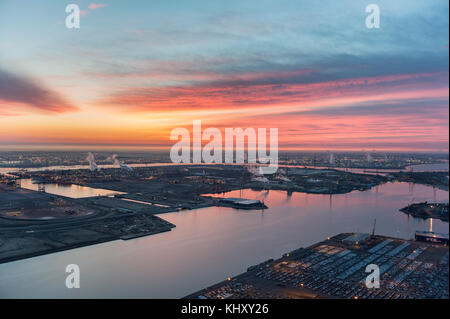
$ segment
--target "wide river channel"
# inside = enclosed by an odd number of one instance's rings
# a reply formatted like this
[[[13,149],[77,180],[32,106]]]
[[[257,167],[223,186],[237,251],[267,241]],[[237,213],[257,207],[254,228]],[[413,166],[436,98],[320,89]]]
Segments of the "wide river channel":
[[[434,232],[449,233],[448,223],[437,220],[419,220],[407,216],[398,209],[412,202],[427,201],[443,202],[449,199],[448,192],[426,186],[403,183],[387,183],[364,192],[356,191],[341,195],[316,195],[300,193],[287,194],[283,191],[259,191],[245,190],[226,193],[225,196],[264,200],[269,208],[263,211],[248,211],[214,207],[159,215],[177,226],[172,231],[127,241],[115,241],[32,258],[0,265],[0,298],[179,298],[229,277],[246,271],[247,267],[272,258],[278,258],[284,253],[300,247],[304,247],[342,232],[371,232],[376,217],[376,234],[412,239],[416,230],[429,230],[431,225]],[[80,268],[80,289],[68,289],[65,285],[66,276],[65,269],[68,264],[77,264]]]

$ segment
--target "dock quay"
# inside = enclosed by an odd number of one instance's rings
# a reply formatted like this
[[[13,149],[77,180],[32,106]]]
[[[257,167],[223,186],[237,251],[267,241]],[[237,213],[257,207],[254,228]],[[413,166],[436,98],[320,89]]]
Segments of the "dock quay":
[[[258,200],[254,200],[238,198],[219,198],[217,207],[218,206],[230,207],[238,209],[245,209],[249,210],[254,209],[267,209],[268,207],[262,202]]]
[[[318,298],[337,299],[449,299],[449,252],[447,246],[431,243],[367,234],[343,233],[305,248],[300,248],[285,254],[279,259],[266,261],[258,265],[249,267],[247,272],[187,296],[186,299],[272,299],[290,299],[294,298],[305,299]],[[379,288],[366,286],[367,277],[371,272],[367,272],[367,267],[379,267]]]

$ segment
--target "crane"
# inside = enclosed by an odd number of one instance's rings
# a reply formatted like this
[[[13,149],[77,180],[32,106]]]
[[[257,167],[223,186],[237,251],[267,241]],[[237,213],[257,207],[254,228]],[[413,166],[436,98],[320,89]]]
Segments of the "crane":
[[[376,217],[374,220],[374,223],[371,237],[373,238],[371,239],[375,238],[375,234],[376,222]]]

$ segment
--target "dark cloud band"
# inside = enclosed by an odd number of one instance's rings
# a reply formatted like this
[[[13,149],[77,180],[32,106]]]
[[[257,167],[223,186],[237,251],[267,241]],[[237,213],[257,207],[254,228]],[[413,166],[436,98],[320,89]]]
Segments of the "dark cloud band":
[[[0,101],[25,104],[31,108],[38,111],[44,111],[58,113],[78,110],[78,109],[57,93],[50,90],[37,83],[33,80],[11,73],[0,68]],[[15,110],[5,110],[9,113]]]

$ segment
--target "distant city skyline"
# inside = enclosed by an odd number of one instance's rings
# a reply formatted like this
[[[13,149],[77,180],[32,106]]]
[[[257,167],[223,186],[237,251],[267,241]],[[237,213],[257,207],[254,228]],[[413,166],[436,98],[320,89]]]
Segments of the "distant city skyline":
[[[205,127],[252,127],[279,128],[279,150],[381,151],[448,152],[449,105],[449,5],[447,1],[376,1],[380,8],[381,24],[380,29],[366,29],[366,3],[359,1],[327,1],[318,3],[307,1],[191,1],[172,3],[165,1],[69,1],[46,0],[41,2],[1,0],[0,8],[0,149],[35,148],[132,148],[169,149],[173,142],[168,139],[174,127],[192,128],[192,120],[201,120]],[[80,29],[67,29],[64,24],[65,6],[70,3],[78,4],[82,11]]]

